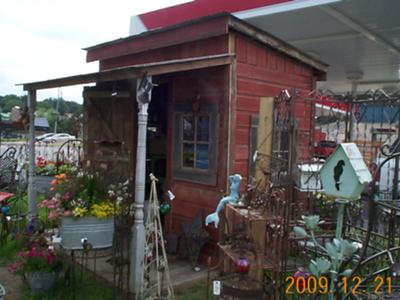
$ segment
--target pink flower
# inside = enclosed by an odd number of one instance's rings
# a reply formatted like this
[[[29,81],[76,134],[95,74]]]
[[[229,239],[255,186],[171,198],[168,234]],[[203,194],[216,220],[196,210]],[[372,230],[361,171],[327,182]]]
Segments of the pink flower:
[[[20,264],[16,262],[15,262],[13,263],[12,263],[8,265],[8,269],[10,272],[14,273],[20,268]]]
[[[50,220],[54,220],[58,218],[58,214],[57,211],[50,211],[48,217]]]
[[[49,253],[47,257],[47,261],[49,264],[53,264],[56,258],[54,254],[53,253]]]
[[[63,214],[64,217],[68,217],[72,216],[72,212],[70,211],[64,211]]]
[[[69,200],[71,197],[71,193],[70,192],[66,192],[63,197],[64,200]]]

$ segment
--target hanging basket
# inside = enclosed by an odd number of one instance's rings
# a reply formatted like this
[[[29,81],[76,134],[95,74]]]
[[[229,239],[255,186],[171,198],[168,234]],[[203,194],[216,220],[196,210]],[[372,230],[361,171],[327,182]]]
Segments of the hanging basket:
[[[58,273],[54,272],[42,272],[36,271],[38,272],[31,272],[26,274],[26,276],[28,284],[34,295],[41,295],[45,293],[51,289],[54,285],[57,279],[58,275]]]
[[[114,231],[114,218],[112,217],[105,219],[101,219],[94,217],[83,217],[79,218],[63,217],[61,221],[60,230],[60,235],[62,239],[61,244],[64,249],[73,250],[83,250],[82,239],[87,238],[87,242],[91,244],[94,249],[108,248],[112,246]]]

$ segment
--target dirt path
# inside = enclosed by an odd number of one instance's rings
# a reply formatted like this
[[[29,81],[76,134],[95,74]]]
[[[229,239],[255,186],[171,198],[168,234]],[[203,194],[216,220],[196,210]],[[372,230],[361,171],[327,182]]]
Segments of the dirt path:
[[[0,282],[4,287],[6,290],[6,295],[5,300],[23,300],[20,294],[20,287],[22,283],[21,278],[18,276],[12,274],[8,271],[6,267],[0,267]]]

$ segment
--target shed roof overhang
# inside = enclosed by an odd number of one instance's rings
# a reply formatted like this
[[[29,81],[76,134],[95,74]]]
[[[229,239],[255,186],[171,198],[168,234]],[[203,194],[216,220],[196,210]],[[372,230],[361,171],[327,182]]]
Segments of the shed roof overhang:
[[[184,71],[227,65],[231,64],[234,55],[226,53],[224,54],[197,57],[193,58],[180,59],[164,61],[153,63],[140,64],[92,73],[71,76],[35,82],[16,84],[24,87],[22,88],[25,90],[36,90],[83,84],[105,82],[120,80],[133,79],[140,78],[143,74],[152,75],[159,75]]]

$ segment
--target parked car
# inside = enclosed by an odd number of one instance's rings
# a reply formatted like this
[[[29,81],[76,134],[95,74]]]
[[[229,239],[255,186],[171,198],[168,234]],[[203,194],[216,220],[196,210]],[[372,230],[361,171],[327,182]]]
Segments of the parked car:
[[[337,143],[334,141],[324,140],[320,140],[314,150],[315,156],[315,157],[322,158],[326,159],[328,157],[333,153],[337,146]]]
[[[42,141],[45,142],[49,142],[51,143],[59,141],[64,141],[76,139],[76,137],[66,133],[58,133],[43,139]]]
[[[41,135],[40,135],[36,137],[35,138],[36,141],[41,141],[45,139],[55,135],[55,133],[46,133]]]

